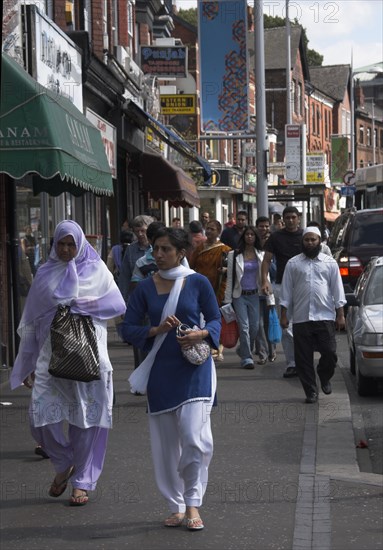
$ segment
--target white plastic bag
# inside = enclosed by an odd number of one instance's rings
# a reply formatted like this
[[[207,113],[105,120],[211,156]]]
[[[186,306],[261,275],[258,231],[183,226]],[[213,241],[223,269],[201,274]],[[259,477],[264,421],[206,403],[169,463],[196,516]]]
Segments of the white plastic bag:
[[[222,315],[227,323],[229,323],[237,319],[234,309],[231,303],[230,303],[223,305],[220,309]]]

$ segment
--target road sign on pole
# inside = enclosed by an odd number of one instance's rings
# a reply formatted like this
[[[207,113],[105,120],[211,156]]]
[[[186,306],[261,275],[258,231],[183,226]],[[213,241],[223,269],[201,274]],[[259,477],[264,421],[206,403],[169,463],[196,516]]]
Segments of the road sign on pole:
[[[354,186],[356,181],[355,173],[352,171],[347,171],[343,177],[343,182],[344,180],[345,185],[350,186]]]

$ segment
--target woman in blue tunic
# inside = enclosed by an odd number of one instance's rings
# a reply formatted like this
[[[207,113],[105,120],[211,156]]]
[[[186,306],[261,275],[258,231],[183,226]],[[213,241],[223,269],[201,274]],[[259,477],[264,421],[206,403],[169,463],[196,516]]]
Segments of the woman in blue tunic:
[[[178,527],[186,518],[186,527],[191,530],[203,529],[204,525],[198,511],[206,489],[209,465],[213,451],[213,442],[210,421],[210,412],[215,398],[216,384],[215,364],[211,356],[199,366],[193,365],[184,358],[181,349],[206,339],[212,348],[218,348],[221,325],[220,313],[212,286],[206,277],[180,265],[188,246],[188,235],[183,229],[163,228],[154,236],[153,255],[159,269],[154,276],[139,283],[130,298],[122,329],[124,339],[149,352],[145,360],[129,379],[134,392],[146,390],[147,396],[152,454],[157,485],[168,503],[171,514],[165,521],[166,527]],[[180,323],[200,327],[203,317],[203,328],[187,332],[181,337],[177,337],[176,328]],[[142,387],[139,380],[142,372],[146,372],[147,380]],[[150,326],[143,326],[142,322],[146,315],[150,318]]]

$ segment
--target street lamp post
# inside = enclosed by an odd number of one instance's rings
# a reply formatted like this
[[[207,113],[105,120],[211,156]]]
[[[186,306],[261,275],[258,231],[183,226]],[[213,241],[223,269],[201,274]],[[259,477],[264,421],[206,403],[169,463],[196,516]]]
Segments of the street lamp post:
[[[254,37],[255,59],[256,102],[256,158],[257,180],[257,212],[258,216],[268,216],[268,189],[267,166],[266,133],[266,114],[265,91],[265,72],[264,49],[263,0],[254,0]]]

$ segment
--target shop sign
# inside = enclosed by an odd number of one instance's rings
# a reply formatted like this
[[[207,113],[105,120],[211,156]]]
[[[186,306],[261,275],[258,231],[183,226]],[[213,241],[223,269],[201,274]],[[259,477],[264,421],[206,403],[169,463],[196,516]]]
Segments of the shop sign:
[[[196,114],[196,94],[170,94],[168,95],[160,95],[160,102],[161,114],[166,115],[179,115]]]
[[[301,126],[289,124],[285,126],[285,136],[286,150],[285,154],[286,158],[286,180],[292,181],[301,182],[302,178],[301,161],[302,157],[301,132]]]
[[[58,94],[68,98],[82,113],[83,111],[82,70],[81,54],[75,43],[71,41],[67,35],[48,18],[40,12],[35,5],[26,5],[21,7],[24,11],[23,24],[23,31],[27,41],[27,51],[32,56],[28,60],[29,72],[40,84]]]
[[[86,110],[86,118],[95,126],[99,129],[104,146],[109,165],[113,178],[117,178],[117,149],[116,128],[96,113],[88,108]]]
[[[243,156],[246,157],[256,157],[256,142],[247,142],[243,143]]]
[[[323,183],[325,175],[325,154],[307,154],[306,159],[306,179],[307,183]]]
[[[213,170],[212,179],[212,187],[221,188],[223,187],[241,190],[243,189],[243,179],[241,175],[233,172],[229,170]]]
[[[187,57],[188,49],[184,46],[140,46],[140,52],[141,69],[145,75],[146,74],[154,75],[160,77],[168,77],[187,78]]]

